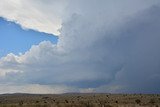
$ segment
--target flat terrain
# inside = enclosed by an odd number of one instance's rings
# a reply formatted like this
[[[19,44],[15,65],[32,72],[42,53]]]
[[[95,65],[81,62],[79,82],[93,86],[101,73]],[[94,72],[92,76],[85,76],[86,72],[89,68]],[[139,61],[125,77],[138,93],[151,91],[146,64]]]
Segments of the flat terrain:
[[[0,95],[0,107],[160,107],[160,95],[158,94],[80,94],[77,93],[73,94],[57,94],[59,95],[53,94],[47,94],[43,95],[39,94],[4,94]]]

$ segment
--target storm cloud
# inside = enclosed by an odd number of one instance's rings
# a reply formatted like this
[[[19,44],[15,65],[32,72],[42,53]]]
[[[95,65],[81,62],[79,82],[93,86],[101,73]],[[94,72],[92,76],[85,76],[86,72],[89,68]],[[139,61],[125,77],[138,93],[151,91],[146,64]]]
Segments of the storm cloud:
[[[138,93],[159,93],[160,87],[160,47],[159,49],[160,43],[160,17],[160,6],[158,0],[137,0],[133,1],[129,0],[120,1],[102,0],[99,1],[95,0],[68,0],[67,4],[61,15],[61,25],[58,43],[54,44],[49,41],[43,41],[38,45],[34,45],[25,53],[21,55],[15,55],[11,53],[0,59],[0,85],[8,84],[17,89],[18,91],[23,92],[22,84],[25,87],[34,87],[34,84],[38,84],[38,87],[50,87],[41,89],[44,90],[39,93],[51,92],[49,93],[78,92],[113,92],[117,93],[121,92]],[[24,90],[24,92],[31,92],[31,90]],[[54,91],[57,86],[59,91]],[[32,90],[33,94],[36,90]],[[9,18],[4,16],[2,17]]]

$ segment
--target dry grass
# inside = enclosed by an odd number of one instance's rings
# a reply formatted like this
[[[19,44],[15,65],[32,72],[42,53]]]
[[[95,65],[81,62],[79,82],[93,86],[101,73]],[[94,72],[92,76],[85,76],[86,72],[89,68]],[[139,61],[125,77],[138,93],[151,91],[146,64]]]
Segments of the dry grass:
[[[6,94],[4,95],[0,95],[0,107],[160,107],[160,95],[156,95],[150,94],[146,95],[140,94],[69,94],[51,95],[41,95],[23,94]]]

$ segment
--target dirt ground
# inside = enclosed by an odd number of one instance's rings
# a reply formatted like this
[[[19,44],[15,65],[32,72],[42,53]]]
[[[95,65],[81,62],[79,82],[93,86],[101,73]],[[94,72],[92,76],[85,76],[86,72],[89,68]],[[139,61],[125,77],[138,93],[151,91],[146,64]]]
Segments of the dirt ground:
[[[160,94],[87,94],[71,93],[69,94],[27,94],[4,94],[0,95],[0,107],[160,107]]]

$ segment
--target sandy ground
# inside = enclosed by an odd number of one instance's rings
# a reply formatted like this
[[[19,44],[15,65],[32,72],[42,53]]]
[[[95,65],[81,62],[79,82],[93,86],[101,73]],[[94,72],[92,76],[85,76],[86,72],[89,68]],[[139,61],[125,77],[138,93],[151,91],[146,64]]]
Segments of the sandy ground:
[[[71,93],[69,94],[44,94],[46,95],[38,94],[4,94],[0,95],[0,107],[160,107],[160,94],[87,94]]]

